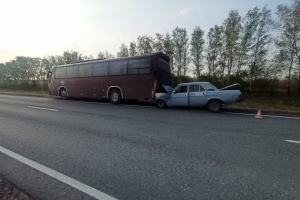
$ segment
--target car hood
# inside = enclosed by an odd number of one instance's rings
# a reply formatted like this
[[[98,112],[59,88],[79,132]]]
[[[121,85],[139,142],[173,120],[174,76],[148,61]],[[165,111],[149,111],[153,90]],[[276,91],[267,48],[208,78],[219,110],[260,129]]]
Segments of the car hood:
[[[169,86],[163,85],[162,85],[167,92],[170,93],[173,91],[173,88]]]

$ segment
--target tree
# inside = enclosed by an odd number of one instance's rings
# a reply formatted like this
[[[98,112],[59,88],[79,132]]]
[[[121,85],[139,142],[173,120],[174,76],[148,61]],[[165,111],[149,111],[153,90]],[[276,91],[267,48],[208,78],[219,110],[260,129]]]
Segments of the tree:
[[[119,52],[117,53],[117,57],[128,57],[129,55],[129,51],[127,46],[123,43],[122,43],[119,49]]]
[[[255,81],[259,74],[259,73],[264,70],[262,68],[266,66],[267,62],[267,58],[266,58],[268,51],[268,46],[271,41],[271,37],[270,32],[273,25],[273,22],[271,16],[271,10],[267,9],[266,5],[265,7],[264,5],[263,9],[256,13],[258,21],[257,25],[256,23],[255,31],[250,40],[251,40],[251,46],[249,50],[249,63],[248,61],[249,66],[250,82],[249,88],[250,94],[252,93],[254,85],[254,81]]]
[[[177,77],[179,78],[179,82],[181,82],[181,78],[184,72],[186,71],[185,66],[187,60],[187,56],[188,50],[187,52],[188,44],[188,38],[186,29],[177,27],[173,30],[172,34],[174,47],[174,64],[176,68]]]
[[[63,53],[62,60],[64,61],[61,61],[65,64],[70,64],[70,63],[78,61],[83,60],[82,58],[82,54],[78,53],[80,52],[74,51],[66,51]]]
[[[281,50],[278,54],[275,54],[275,55],[271,61],[271,64],[269,66],[269,74],[271,81],[271,83],[270,88],[274,80],[282,76],[282,74],[288,67],[288,61],[287,56],[288,58],[288,53],[285,51]]]
[[[138,54],[137,49],[136,43],[134,41],[130,43],[129,51],[129,55],[132,56],[136,56]]]
[[[92,55],[88,55],[90,56],[83,55],[82,58],[82,60],[89,60],[94,59],[94,56]]]
[[[174,74],[174,64],[173,66],[174,60],[173,62],[174,54],[174,45],[171,35],[167,32],[164,37],[163,44],[163,52],[169,56],[170,60],[169,65],[170,63],[171,73]]]
[[[154,51],[157,52],[164,52],[164,45],[163,47],[164,41],[164,35],[162,34],[156,33],[156,37],[154,43]]]
[[[139,36],[137,39],[137,48],[139,52],[140,55],[142,55],[146,54],[151,53],[153,52],[154,40],[152,37],[145,35],[143,36]]]
[[[189,64],[191,60],[190,55],[188,49],[189,51],[189,43],[186,43],[184,48],[183,51],[184,49],[183,54],[183,71],[182,73],[183,77],[186,77],[188,72],[189,72]]]
[[[248,54],[253,44],[253,39],[254,35],[259,23],[259,11],[258,6],[254,8],[249,10],[246,15],[243,19],[242,21],[241,34],[240,42],[238,50],[237,72],[236,75],[238,81],[239,79],[239,74],[243,65],[246,65],[249,58]]]
[[[286,5],[282,4],[278,6],[276,12],[277,18],[276,23],[277,21],[276,27],[280,32],[280,37],[277,38],[276,43],[278,47],[288,53],[289,66],[288,71],[288,85],[287,92],[290,96],[290,85],[291,75],[294,63],[294,58],[298,58],[298,64],[300,64],[300,0],[293,0],[291,5]],[[299,68],[298,77],[298,93],[300,93],[300,70]]]
[[[214,79],[215,71],[217,63],[217,59],[219,55],[221,55],[222,46],[223,44],[222,39],[224,39],[224,30],[222,26],[219,26],[215,25],[215,27],[210,29],[209,33],[207,35],[207,41],[206,58],[208,62],[209,76],[212,74],[212,82]]]
[[[102,51],[104,52],[100,51],[98,54],[98,58],[101,59],[109,59],[114,58],[114,55],[110,53],[106,50],[107,51]]]
[[[7,69],[5,64],[1,63],[0,64],[0,81],[3,81],[6,80],[7,76]],[[1,85],[1,82],[0,83]]]
[[[47,57],[45,57],[41,59],[41,65],[40,65],[41,67],[39,72],[39,76],[42,77],[39,79],[44,80],[46,79],[47,72],[51,70],[50,69],[54,66],[51,66],[51,64],[49,60],[48,61]]]
[[[195,66],[196,75],[198,82],[200,79],[200,74],[203,69],[204,68],[202,63],[203,57],[202,52],[203,54],[204,44],[205,42],[203,38],[204,34],[204,31],[198,26],[197,25],[193,31],[191,41],[191,47],[190,52],[192,57],[192,61]]]
[[[238,46],[238,41],[241,28],[241,17],[238,12],[237,10],[231,10],[228,17],[224,22],[223,24],[225,32],[226,53],[227,55],[227,84],[229,84],[231,71],[233,67],[234,62],[236,58]]]

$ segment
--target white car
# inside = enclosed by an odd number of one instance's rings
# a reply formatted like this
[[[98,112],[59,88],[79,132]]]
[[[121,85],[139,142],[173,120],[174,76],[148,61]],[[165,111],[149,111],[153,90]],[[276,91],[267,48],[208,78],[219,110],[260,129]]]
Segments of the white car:
[[[206,106],[211,112],[218,112],[222,109],[222,104],[229,104],[243,101],[241,97],[241,90],[228,90],[228,88],[239,85],[240,84],[234,84],[221,89],[217,89],[212,83],[208,82],[191,82],[189,83],[183,83],[179,85],[173,89],[169,86],[164,86],[166,93],[156,93],[154,98],[155,103],[158,108],[171,107],[181,106],[188,107],[202,107]]]

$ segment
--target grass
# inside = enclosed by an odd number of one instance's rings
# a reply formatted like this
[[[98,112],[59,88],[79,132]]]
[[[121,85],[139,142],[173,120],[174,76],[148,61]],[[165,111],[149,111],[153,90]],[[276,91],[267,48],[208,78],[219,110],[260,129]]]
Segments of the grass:
[[[300,112],[300,99],[299,95],[295,94],[292,94],[292,95],[288,97],[285,93],[278,93],[271,96],[268,94],[261,96],[257,94],[249,95],[243,94],[244,101],[243,102],[229,105],[228,108],[251,109],[262,110],[287,111],[289,111]]]
[[[35,96],[49,96],[48,93],[48,91],[38,90],[16,90],[6,89],[0,88],[0,94],[11,94],[18,95]]]

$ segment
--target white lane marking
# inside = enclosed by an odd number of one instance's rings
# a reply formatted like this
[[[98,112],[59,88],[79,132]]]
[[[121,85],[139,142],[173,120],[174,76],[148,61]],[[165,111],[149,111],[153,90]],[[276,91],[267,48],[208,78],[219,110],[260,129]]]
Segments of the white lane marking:
[[[285,140],[286,142],[295,143],[299,143],[300,145],[300,141],[289,140]]]
[[[300,117],[293,117],[283,116],[269,115],[262,115],[264,118],[265,116],[268,117],[279,118],[292,119],[296,119],[300,120]],[[226,112],[221,112],[224,113],[230,114],[243,115],[254,116],[257,114],[250,114],[244,113],[240,113]]]
[[[44,108],[40,107],[28,106],[26,107],[36,109],[46,110],[53,111],[57,112],[59,110],[54,109]]]
[[[1,152],[25,164],[33,168],[50,176],[58,180],[75,188],[85,193],[86,194],[91,196],[97,199],[106,200],[115,200],[116,198],[110,196],[85,184],[80,182],[65,175],[61,173],[49,168],[29,159],[24,157],[5,148],[1,146],[0,147],[0,152]]]

